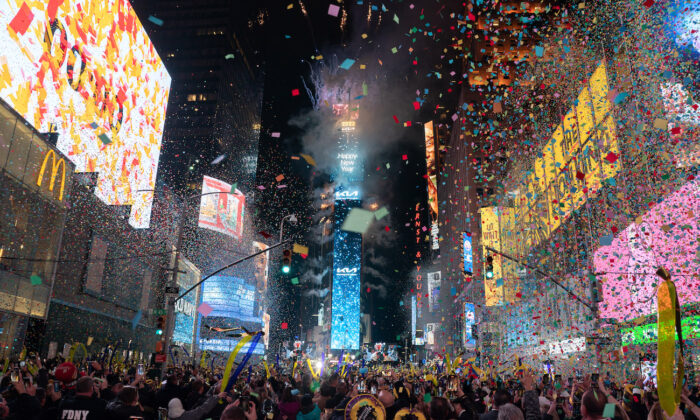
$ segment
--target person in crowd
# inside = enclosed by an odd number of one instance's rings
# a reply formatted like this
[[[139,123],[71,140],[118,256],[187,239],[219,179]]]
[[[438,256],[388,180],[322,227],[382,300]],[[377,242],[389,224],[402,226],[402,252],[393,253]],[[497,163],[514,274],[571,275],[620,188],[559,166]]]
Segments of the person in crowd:
[[[284,391],[282,397],[279,407],[280,412],[283,418],[290,420],[296,419],[297,415],[301,409],[301,405],[298,399],[298,390],[287,387]]]
[[[302,397],[301,402],[301,406],[300,410],[297,415],[296,420],[320,420],[321,411],[317,404],[313,402],[313,397],[308,394]]]
[[[168,403],[168,420],[201,420],[215,408],[219,400],[225,400],[229,397],[227,393],[222,392],[217,395],[214,395],[214,387],[211,387],[210,394],[203,404],[190,410],[185,410],[181,401],[178,397],[174,398]]]
[[[491,410],[479,416],[479,420],[497,420],[499,407],[505,404],[512,402],[512,397],[507,391],[502,389],[497,389],[493,394],[492,402],[492,406]]]
[[[120,392],[116,401],[109,402],[106,408],[108,416],[111,420],[140,420],[144,419],[144,411],[139,402],[139,394],[137,388],[130,386],[124,386]]]
[[[103,420],[107,418],[106,409],[107,404],[103,399],[99,398],[95,395],[95,383],[92,377],[88,376],[83,376],[77,380],[75,387],[75,392],[74,396],[63,399],[58,408],[60,419],[74,419],[97,420]]]

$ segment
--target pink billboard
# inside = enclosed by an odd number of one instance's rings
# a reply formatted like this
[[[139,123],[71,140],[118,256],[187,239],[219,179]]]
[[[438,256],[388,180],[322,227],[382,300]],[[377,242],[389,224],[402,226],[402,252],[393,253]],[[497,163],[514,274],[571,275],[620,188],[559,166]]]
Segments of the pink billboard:
[[[601,318],[612,318],[623,321],[656,313],[656,286],[660,280],[655,274],[658,267],[663,266],[669,270],[676,285],[679,301],[681,305],[700,301],[700,180],[697,179],[686,184],[639,217],[606,246],[602,246],[595,252],[594,263],[598,279],[602,282],[602,300],[599,305]]]

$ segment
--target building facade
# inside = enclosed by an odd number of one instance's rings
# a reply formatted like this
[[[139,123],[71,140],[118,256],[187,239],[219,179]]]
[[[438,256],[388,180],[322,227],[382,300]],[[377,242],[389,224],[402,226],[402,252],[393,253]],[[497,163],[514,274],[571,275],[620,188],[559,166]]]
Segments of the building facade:
[[[0,100],[0,167],[2,171],[0,186],[4,198],[0,248],[0,353],[4,357],[17,355],[24,347],[28,329],[30,337],[34,331],[33,324],[45,320],[49,315],[49,299],[53,290],[58,258],[72,190],[72,178],[74,167],[49,140],[49,136],[38,133],[32,126],[4,102]]]

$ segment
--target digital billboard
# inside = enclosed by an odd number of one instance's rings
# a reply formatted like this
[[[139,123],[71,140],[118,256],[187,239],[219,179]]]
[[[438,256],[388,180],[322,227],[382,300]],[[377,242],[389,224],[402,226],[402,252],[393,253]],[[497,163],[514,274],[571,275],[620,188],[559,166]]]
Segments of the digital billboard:
[[[484,274],[485,302],[486,306],[498,306],[503,304],[503,280],[501,266],[501,255],[486,250],[486,246],[490,247],[496,250],[500,250],[500,234],[498,208],[494,207],[484,207],[480,209],[481,217],[481,240],[483,248]],[[486,275],[485,264],[487,254],[493,258],[493,276],[488,279]]]
[[[473,273],[473,262],[472,243],[472,239],[471,234],[464,232],[462,234],[462,244],[463,260],[464,272],[471,274]]]
[[[130,224],[137,228],[149,227],[151,209],[171,79],[128,0],[2,0],[0,7],[0,96],[39,131],[59,133],[57,148],[75,164],[77,172],[95,172],[99,173],[95,194],[109,205],[131,205]]]
[[[428,206],[430,210],[431,222],[431,249],[435,250],[439,249],[438,209],[437,180],[437,171],[436,156],[435,137],[434,124],[432,120],[424,124],[424,132],[426,155],[427,183],[428,199]]]
[[[606,67],[602,62],[595,70],[580,92],[574,106],[569,110],[542,150],[541,157],[536,158],[532,167],[528,170],[517,191],[513,193],[515,200],[515,226],[523,226],[518,243],[524,251],[519,254],[524,254],[544,240],[590,197],[600,190],[604,180],[616,176],[620,169],[619,157],[620,153],[610,102],[608,98],[609,91]]]
[[[195,324],[199,299],[199,289],[192,293],[190,293],[175,303],[175,324],[173,336],[173,341],[181,345],[185,345],[191,350],[195,335]],[[196,266],[184,257],[180,257],[178,265],[179,269],[177,276],[177,285],[178,285],[180,295],[196,284],[201,279],[201,273]]]
[[[214,351],[231,351],[236,345],[240,338],[230,336],[229,332],[220,332],[210,329],[215,328],[227,329],[243,325],[251,331],[262,330],[264,321],[256,309],[256,291],[254,285],[241,278],[229,276],[213,276],[202,284],[201,291],[201,301],[208,304],[213,310],[205,317],[199,314],[198,343],[200,349]],[[255,348],[255,354],[263,354],[265,346],[262,342]],[[244,349],[248,348],[247,344]]]
[[[441,276],[441,272],[440,271],[428,273],[428,281],[429,303],[429,312],[431,312],[438,307],[438,301],[440,296]]]
[[[245,196],[237,189],[233,190],[231,185],[220,180],[206,176],[204,176],[203,180],[201,201],[198,226],[219,232],[237,238],[241,238],[243,231],[243,224],[245,201]]]
[[[476,340],[472,333],[472,329],[475,324],[475,305],[472,303],[465,303],[464,308],[464,348],[475,348],[476,344]]]
[[[416,342],[416,329],[417,317],[416,310],[417,312],[416,303],[416,296],[414,295],[412,296],[411,297],[411,330],[412,342],[415,346]]]
[[[359,201],[351,200],[336,200],[335,207],[335,225],[333,271],[332,304],[331,335],[331,349],[359,349],[360,339],[360,282],[362,234],[344,231],[341,228],[346,216],[352,208],[359,206]]]
[[[594,265],[599,280],[602,284],[602,300],[599,305],[601,318],[612,318],[623,321],[653,314],[657,311],[656,288],[660,280],[655,274],[658,267],[662,266],[668,269],[676,286],[680,305],[696,302],[700,301],[700,261],[697,254],[700,235],[700,225],[698,216],[700,212],[700,180],[696,179],[687,183],[658,203],[623,230],[607,245],[599,247],[594,254]]]
[[[656,343],[658,339],[658,327],[657,322],[628,328],[621,329],[622,345],[624,346]],[[683,317],[681,320],[681,327],[684,340],[700,338],[700,316],[695,316]]]

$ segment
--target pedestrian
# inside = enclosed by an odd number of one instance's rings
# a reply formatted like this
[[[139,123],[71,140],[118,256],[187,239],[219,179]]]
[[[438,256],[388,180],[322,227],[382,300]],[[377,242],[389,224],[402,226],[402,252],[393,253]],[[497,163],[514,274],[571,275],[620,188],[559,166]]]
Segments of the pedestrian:
[[[107,417],[106,412],[106,402],[95,396],[94,383],[93,378],[88,376],[83,376],[76,381],[75,388],[75,392],[74,396],[65,398],[59,405],[59,410],[60,419],[104,420]]]

